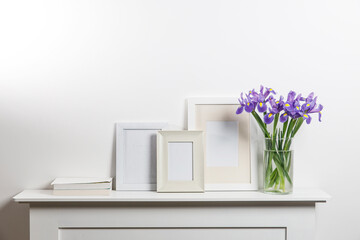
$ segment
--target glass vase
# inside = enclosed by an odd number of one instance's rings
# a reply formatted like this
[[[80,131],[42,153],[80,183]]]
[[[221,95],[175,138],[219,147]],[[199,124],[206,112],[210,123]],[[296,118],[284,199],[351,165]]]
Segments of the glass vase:
[[[292,149],[292,138],[284,139],[269,139],[265,139],[264,158],[264,193],[281,194],[290,194],[293,190],[293,175],[294,153]]]

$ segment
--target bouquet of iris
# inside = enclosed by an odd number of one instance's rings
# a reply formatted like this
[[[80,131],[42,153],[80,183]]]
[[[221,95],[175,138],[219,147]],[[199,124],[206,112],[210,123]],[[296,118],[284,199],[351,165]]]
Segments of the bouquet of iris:
[[[314,93],[310,93],[306,98],[299,94],[298,95],[293,91],[289,92],[286,99],[282,96],[277,99],[275,98],[276,92],[271,88],[265,88],[260,85],[260,91],[251,90],[247,94],[241,93],[239,100],[240,105],[235,114],[241,114],[244,110],[252,115],[258,124],[263,133],[265,138],[264,159],[264,192],[279,193],[284,194],[292,192],[293,180],[293,157],[292,140],[303,124],[304,120],[309,125],[312,120],[312,114],[317,113],[319,121],[321,121],[321,112],[323,108],[322,104],[317,104],[317,97],[314,97]],[[268,124],[272,124],[272,131],[268,129]],[[282,122],[282,126],[277,124]],[[259,113],[263,115],[261,118]]]

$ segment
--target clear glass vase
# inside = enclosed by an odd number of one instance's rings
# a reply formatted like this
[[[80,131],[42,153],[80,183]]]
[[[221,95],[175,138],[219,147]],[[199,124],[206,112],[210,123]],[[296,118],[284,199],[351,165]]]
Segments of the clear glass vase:
[[[264,158],[264,193],[283,194],[290,194],[293,190],[293,175],[294,153],[292,149],[292,138],[284,139],[272,139],[269,138],[265,139]]]

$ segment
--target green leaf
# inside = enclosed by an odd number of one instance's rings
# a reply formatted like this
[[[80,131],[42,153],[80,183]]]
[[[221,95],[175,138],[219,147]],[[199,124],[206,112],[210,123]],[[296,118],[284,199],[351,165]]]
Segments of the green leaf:
[[[252,111],[252,113],[253,117],[254,117],[263,133],[266,138],[270,138],[270,135],[268,131],[267,130],[266,125],[261,119],[258,114],[254,111]]]
[[[291,133],[296,122],[296,120],[295,119],[291,119],[290,123],[287,130],[286,137],[288,139],[290,135],[290,133]]]
[[[279,117],[279,113],[278,113],[275,115],[273,128],[273,132],[274,134],[278,123]]]
[[[283,135],[281,130],[278,134],[278,150],[282,150],[283,139],[282,136]]]
[[[284,138],[287,128],[289,121],[288,119],[285,123],[284,121],[283,127],[282,136],[280,137]]]
[[[272,150],[275,150],[276,148],[276,139],[277,129],[275,129],[272,137]]]
[[[292,132],[291,137],[293,138],[298,131],[302,125],[304,121],[304,118],[299,118],[297,121],[293,131]]]

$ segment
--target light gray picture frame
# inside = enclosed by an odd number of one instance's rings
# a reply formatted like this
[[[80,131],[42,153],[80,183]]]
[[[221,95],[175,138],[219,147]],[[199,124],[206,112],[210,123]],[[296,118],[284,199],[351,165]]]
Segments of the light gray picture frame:
[[[131,191],[152,191],[156,190],[156,137],[157,131],[165,129],[168,125],[166,122],[120,122],[116,124],[116,190]]]

